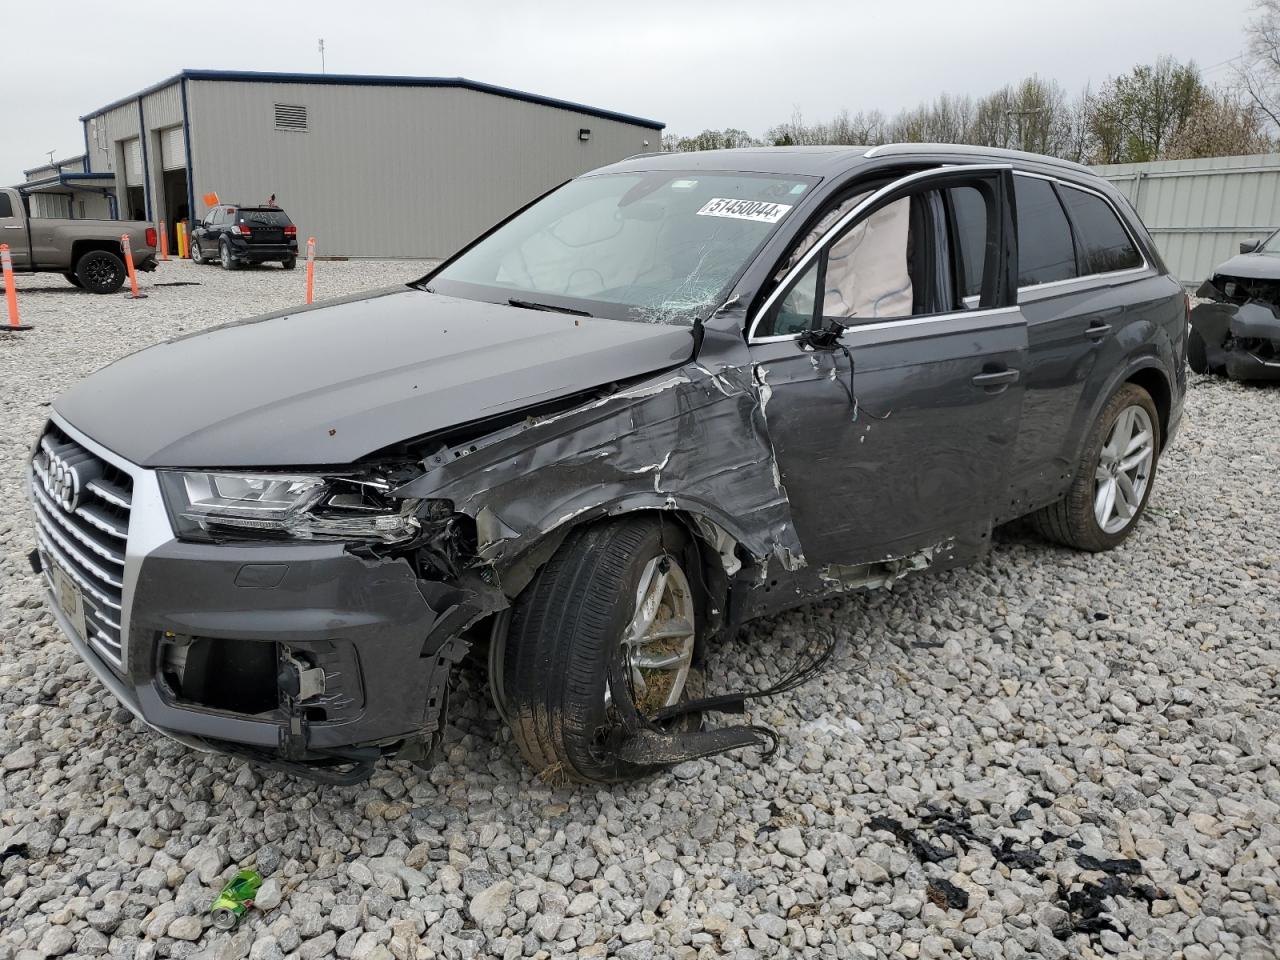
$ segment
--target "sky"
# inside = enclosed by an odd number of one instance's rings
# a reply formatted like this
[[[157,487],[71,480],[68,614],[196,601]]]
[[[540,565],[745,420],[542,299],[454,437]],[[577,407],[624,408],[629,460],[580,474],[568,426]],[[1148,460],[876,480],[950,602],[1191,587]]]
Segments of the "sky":
[[[644,0],[640,3],[476,0],[467,4],[333,0],[212,4],[143,0],[113,6],[84,0],[64,0],[53,23],[47,6],[9,0],[4,15],[7,128],[0,140],[0,183],[18,183],[23,169],[84,152],[78,117],[186,68],[320,72],[319,38],[324,38],[327,72],[464,77],[663,121],[671,133],[694,134],[706,128],[739,127],[757,135],[799,111],[810,121],[828,119],[841,109],[897,111],[943,93],[979,95],[1033,73],[1057,80],[1071,93],[1164,54],[1199,63],[1209,81],[1226,82],[1243,48],[1253,0],[1079,0],[1053,4],[1023,0],[915,0],[869,3],[856,0]]]

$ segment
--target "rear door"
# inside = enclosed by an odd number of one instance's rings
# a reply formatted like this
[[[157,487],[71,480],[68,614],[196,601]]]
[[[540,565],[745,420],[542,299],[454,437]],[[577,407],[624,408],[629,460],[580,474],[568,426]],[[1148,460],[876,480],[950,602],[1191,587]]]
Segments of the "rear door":
[[[751,332],[751,351],[783,483],[808,563],[817,568],[874,564],[937,549],[951,556],[969,556],[985,548],[993,514],[1005,495],[1006,469],[1019,424],[1026,353],[1026,326],[1012,298],[1012,226],[1008,214],[1009,170],[1002,166],[974,166],[916,173],[876,192],[810,247],[763,306]],[[951,227],[952,190],[980,196],[984,220],[977,244],[965,252],[982,277],[977,302],[966,307],[955,231]],[[835,323],[844,329],[835,343],[817,343],[807,331]]]
[[[9,245],[11,261],[15,270],[28,270],[31,265],[26,222],[20,199],[14,190],[0,190],[0,242]]]
[[[1022,428],[1011,464],[1011,496],[1001,519],[1012,518],[1060,498],[1070,482],[1080,436],[1110,373],[1122,359],[1117,333],[1135,316],[1124,288],[1151,273],[1147,264],[1108,202],[1101,194],[1042,175],[1020,172],[1014,177],[1018,235],[1019,301],[1028,326],[1029,355]]]

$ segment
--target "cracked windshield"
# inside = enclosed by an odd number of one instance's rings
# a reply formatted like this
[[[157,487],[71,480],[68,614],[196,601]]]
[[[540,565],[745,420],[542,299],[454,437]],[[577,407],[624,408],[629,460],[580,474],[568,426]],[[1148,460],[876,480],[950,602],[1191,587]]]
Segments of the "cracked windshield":
[[[813,181],[806,178],[662,171],[586,177],[572,181],[526,210],[453,262],[428,282],[433,292],[536,309],[648,322],[689,324],[718,306],[727,286],[807,192]]]

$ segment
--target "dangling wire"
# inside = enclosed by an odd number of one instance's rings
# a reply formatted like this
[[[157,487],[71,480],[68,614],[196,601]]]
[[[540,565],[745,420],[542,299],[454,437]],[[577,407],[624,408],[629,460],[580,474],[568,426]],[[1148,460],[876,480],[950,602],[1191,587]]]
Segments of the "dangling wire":
[[[837,348],[842,351],[848,363],[848,383],[840,382],[846,393],[853,412],[850,422],[857,422],[862,409],[856,393],[854,381],[855,371],[855,363],[851,352],[841,338],[845,328],[837,320],[829,320],[824,327],[803,331],[799,336],[799,342],[813,350],[833,351]],[[885,420],[892,414],[891,410],[881,415],[866,409],[867,415],[877,420]]]

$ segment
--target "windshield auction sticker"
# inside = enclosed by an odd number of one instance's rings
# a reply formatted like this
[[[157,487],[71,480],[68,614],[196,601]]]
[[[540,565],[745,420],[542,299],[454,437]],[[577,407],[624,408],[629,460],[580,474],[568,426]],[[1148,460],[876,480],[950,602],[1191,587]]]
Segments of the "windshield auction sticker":
[[[773,224],[778,222],[792,209],[792,205],[761,201],[755,201],[726,198],[713,198],[697,211],[697,215],[741,219]]]

